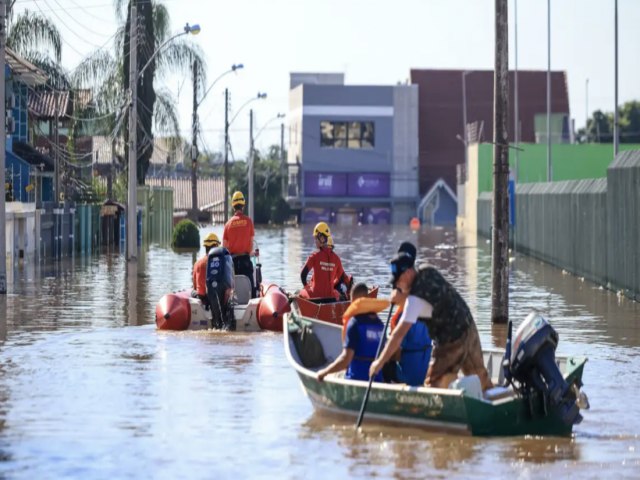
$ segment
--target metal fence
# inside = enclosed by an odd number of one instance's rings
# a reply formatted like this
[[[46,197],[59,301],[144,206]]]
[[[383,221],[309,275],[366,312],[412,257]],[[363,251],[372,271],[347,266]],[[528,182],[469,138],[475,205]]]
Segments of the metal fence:
[[[614,290],[620,290],[629,297],[640,301],[640,151],[628,151],[620,154],[609,167],[607,178],[600,179],[521,184],[516,187],[516,224],[512,230],[512,240],[518,250]],[[478,233],[489,238],[492,224],[492,193],[483,191],[478,200]]]

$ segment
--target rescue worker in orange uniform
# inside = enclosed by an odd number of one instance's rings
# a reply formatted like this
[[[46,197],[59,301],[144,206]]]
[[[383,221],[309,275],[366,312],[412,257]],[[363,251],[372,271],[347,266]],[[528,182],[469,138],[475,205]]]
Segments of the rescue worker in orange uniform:
[[[211,249],[220,246],[220,241],[218,237],[215,233],[210,233],[204,238],[203,245],[205,249],[205,255],[196,262],[193,268],[193,287],[192,296],[200,299],[205,306],[209,305],[206,287],[206,274],[208,254]]]
[[[244,275],[248,277],[251,283],[252,289],[252,297],[256,298],[256,287],[254,279],[254,270],[250,255],[258,255],[253,250],[253,244],[255,232],[253,223],[251,219],[243,213],[245,204],[245,198],[241,191],[236,191],[232,197],[232,206],[234,214],[227,222],[224,227],[223,236],[223,245],[229,252],[232,255],[235,275]]]
[[[342,279],[345,285],[350,281],[347,277],[343,269],[341,261],[337,254],[328,245],[328,241],[331,235],[329,227],[325,222],[320,222],[315,227],[313,233],[316,246],[318,250],[309,256],[301,272],[301,280],[304,288],[300,291],[300,295],[307,298],[328,298],[339,299],[339,292],[334,289],[334,286],[339,284]],[[310,271],[313,271],[311,282],[307,284],[307,276]]]

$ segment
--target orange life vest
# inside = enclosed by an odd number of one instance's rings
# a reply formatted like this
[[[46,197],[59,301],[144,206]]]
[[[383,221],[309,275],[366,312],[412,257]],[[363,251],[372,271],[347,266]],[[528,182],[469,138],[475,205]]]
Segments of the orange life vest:
[[[351,318],[357,315],[367,313],[378,313],[386,309],[390,304],[389,300],[375,298],[363,297],[352,302],[345,312],[343,316],[342,339],[343,343],[346,336],[346,332],[348,323]]]

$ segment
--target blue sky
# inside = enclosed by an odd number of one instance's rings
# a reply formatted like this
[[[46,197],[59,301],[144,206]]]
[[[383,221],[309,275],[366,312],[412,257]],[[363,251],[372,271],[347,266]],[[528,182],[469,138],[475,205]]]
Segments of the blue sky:
[[[200,24],[203,32],[193,39],[202,46],[207,54],[208,76],[212,80],[234,63],[245,63],[245,69],[236,75],[229,75],[212,90],[200,109],[204,140],[210,149],[219,149],[223,145],[221,135],[224,122],[223,91],[228,86],[232,96],[232,107],[237,108],[260,90],[268,93],[268,100],[254,103],[257,130],[280,112],[288,111],[288,77],[290,71],[344,71],[348,84],[393,84],[407,79],[411,68],[493,69],[494,0],[165,0],[176,32],[187,22]],[[552,69],[567,71],[571,114],[579,128],[585,124],[585,82],[589,77],[589,110],[614,110],[614,0],[551,0]],[[111,0],[17,0],[16,9],[42,10],[58,25],[64,38],[63,63],[69,69],[75,68],[82,57],[107,41],[117,25]],[[619,103],[640,97],[640,0],[619,0]],[[543,0],[518,0],[518,63],[520,69],[547,69],[547,2]],[[190,127],[191,89],[188,78],[166,78],[166,87],[178,97],[182,128],[186,136]],[[248,149],[248,109],[244,109],[234,123],[231,134],[234,151],[240,155]],[[257,140],[258,149],[279,141],[279,120],[270,122]],[[509,0],[510,68],[514,66],[514,0]]]

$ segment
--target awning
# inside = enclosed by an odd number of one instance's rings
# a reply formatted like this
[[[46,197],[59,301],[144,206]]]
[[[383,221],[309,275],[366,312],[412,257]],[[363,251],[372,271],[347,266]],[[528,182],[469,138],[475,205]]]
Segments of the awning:
[[[40,171],[51,172],[55,171],[54,162],[50,157],[41,153],[31,146],[26,143],[18,141],[13,141],[13,153],[31,165],[38,168]]]
[[[23,58],[10,48],[6,46],[5,57],[6,63],[10,68],[14,75],[22,82],[32,87],[46,83],[47,79],[45,72]]]

